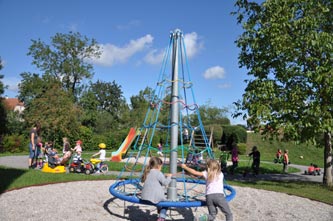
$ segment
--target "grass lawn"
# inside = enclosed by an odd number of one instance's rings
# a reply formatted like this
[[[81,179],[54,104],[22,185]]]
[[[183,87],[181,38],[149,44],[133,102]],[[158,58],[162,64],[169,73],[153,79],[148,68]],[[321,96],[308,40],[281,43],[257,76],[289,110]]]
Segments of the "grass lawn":
[[[259,135],[249,133],[247,140],[247,154],[251,151],[252,146],[256,145],[261,153],[260,173],[265,174],[277,174],[282,173],[282,165],[272,163],[278,148],[283,150],[288,148],[290,161],[294,164],[303,165],[307,166],[311,163],[317,164],[318,166],[323,167],[323,148],[320,148],[304,144],[299,144],[292,142],[278,142],[265,139]],[[0,166],[0,175],[1,179],[0,186],[0,194],[6,191],[34,185],[41,185],[55,183],[88,180],[109,180],[113,180],[117,177],[113,175],[101,175],[97,176],[93,175],[75,174],[58,174],[44,173],[37,170],[17,169]],[[301,182],[269,181],[254,181],[250,182],[226,181],[229,185],[236,186],[244,186],[258,189],[262,189],[290,194],[314,200],[333,205],[333,188],[328,188],[319,183]],[[251,166],[251,159],[246,155],[240,155],[240,161],[235,173],[242,173]],[[118,162],[107,162],[110,170],[117,171],[121,171],[125,164]],[[83,151],[83,159],[89,159],[94,152]],[[215,157],[218,159],[221,153],[219,150],[214,150]],[[297,169],[289,167],[289,173],[299,172]],[[14,154],[2,153],[0,156],[11,156]],[[109,156],[113,150],[107,150],[107,156]],[[169,168],[164,168],[163,171],[167,172]],[[27,155],[27,153],[20,153],[19,155]],[[303,159],[299,158],[303,155]],[[187,155],[185,150],[184,155]],[[139,170],[140,168],[135,168]]]
[[[80,174],[66,174],[68,173],[60,174],[44,173],[38,170],[17,169],[0,166],[0,177],[3,179],[0,183],[0,194],[6,191],[25,187],[35,185],[42,185],[63,182],[67,182],[87,180],[110,180],[110,184],[117,177],[113,175],[97,175],[99,176]],[[260,181],[252,182],[246,182],[226,181],[229,185],[236,186],[244,186],[258,189],[262,189],[285,193],[307,198],[332,205],[333,205],[333,188],[328,188],[319,183],[297,182]],[[281,173],[282,170],[281,165],[269,163],[261,163],[261,173]],[[120,171],[123,167],[125,163],[113,162],[108,162],[109,168],[115,171]],[[240,161],[240,164],[236,172],[241,173],[244,169],[248,167],[248,162],[246,156],[241,156],[241,159],[246,158]],[[296,172],[297,171],[289,171],[291,172]]]

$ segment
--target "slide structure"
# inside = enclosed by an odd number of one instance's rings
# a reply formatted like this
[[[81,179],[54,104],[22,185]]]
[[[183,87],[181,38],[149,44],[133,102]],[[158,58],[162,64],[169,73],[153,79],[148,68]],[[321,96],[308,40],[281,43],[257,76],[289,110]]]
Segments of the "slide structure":
[[[135,139],[135,138],[139,133],[140,132],[135,130],[137,129],[133,128],[130,128],[130,130],[126,138],[121,145],[117,151],[111,153],[111,161],[118,162],[120,162],[122,159],[122,155],[125,154],[128,149],[131,145]]]

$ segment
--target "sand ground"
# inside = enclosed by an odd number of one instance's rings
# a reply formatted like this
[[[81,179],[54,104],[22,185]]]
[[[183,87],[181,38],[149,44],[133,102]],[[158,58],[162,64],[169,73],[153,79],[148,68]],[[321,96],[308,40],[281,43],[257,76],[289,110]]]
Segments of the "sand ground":
[[[121,220],[148,221],[157,219],[157,212],[155,207],[127,202],[114,197],[109,193],[109,188],[115,181],[110,180],[106,181],[82,181],[31,187],[6,192],[0,195],[0,221],[17,221],[22,220],[33,221],[46,220],[50,221],[69,220],[100,221],[109,220],[116,221]],[[234,221],[279,221],[283,220],[302,221],[333,221],[333,206],[303,198],[275,192],[260,190],[244,187],[233,187],[236,191],[236,196],[229,204],[234,215]],[[193,220],[194,217],[207,212],[207,207],[199,207],[197,208],[170,208],[168,220]],[[223,213],[219,212],[217,221],[225,220]],[[0,160],[0,165],[3,165],[4,159]]]

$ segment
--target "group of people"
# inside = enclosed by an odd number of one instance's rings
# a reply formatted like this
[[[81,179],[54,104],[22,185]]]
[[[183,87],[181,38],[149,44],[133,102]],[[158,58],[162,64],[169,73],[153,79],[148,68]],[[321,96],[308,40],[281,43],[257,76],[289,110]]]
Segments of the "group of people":
[[[260,152],[257,147],[258,146],[254,146],[253,145],[252,150],[248,155],[250,157],[252,157],[252,163],[251,168],[255,176],[259,174],[260,162]],[[290,163],[289,158],[288,151],[286,148],[283,153],[283,155],[281,149],[278,149],[276,155],[276,159],[277,159],[283,163],[283,172],[286,173],[288,172],[288,166]],[[232,150],[231,151],[232,161],[231,174],[233,174],[235,169],[238,165],[239,157],[238,159],[238,154],[239,152],[236,144],[233,144]]]
[[[215,220],[218,207],[224,214],[227,221],[233,220],[233,215],[230,209],[228,202],[226,201],[223,189],[223,185],[224,175],[221,169],[221,165],[217,160],[209,159],[206,163],[206,169],[202,171],[199,171],[189,167],[185,164],[178,165],[184,170],[197,177],[203,177],[206,181],[206,201],[208,209],[208,213],[197,218],[196,220]],[[142,200],[146,200],[155,204],[166,200],[164,187],[168,186],[170,184],[173,174],[162,174],[161,169],[164,162],[158,157],[151,157],[149,163],[146,167],[141,180],[144,183],[141,196]],[[252,150],[247,156],[252,157],[252,163],[251,167],[255,176],[259,174],[260,160],[260,152],[256,146],[253,146]],[[239,159],[238,156],[238,149],[236,143],[231,150],[232,162],[231,172],[233,173],[238,164]],[[166,215],[168,208],[164,207],[157,207],[159,215],[157,221],[163,221],[166,219],[167,215]],[[283,172],[287,172],[289,163],[288,150],[285,150],[283,155],[279,156],[284,158],[283,165]]]
[[[288,166],[290,163],[289,158],[288,151],[289,150],[285,149],[283,154],[282,155],[282,150],[280,149],[278,149],[276,154],[276,158],[278,162],[282,161],[283,165],[283,172],[286,173],[288,172]]]
[[[54,165],[63,165],[67,163],[71,157],[74,151],[76,159],[81,159],[82,149],[82,141],[80,140],[76,141],[76,144],[74,148],[71,148],[68,137],[63,137],[63,145],[62,154],[59,154],[54,146],[52,141],[45,142],[44,146],[40,135],[41,133],[41,124],[38,122],[36,122],[30,131],[29,137],[30,137],[29,147],[29,151],[28,166],[31,169],[35,168],[42,169],[44,161]],[[104,152],[100,150],[99,152],[93,155],[94,156],[100,155],[100,158],[105,158],[105,149]]]
[[[42,139],[38,136],[36,145],[33,145],[30,141],[30,145],[29,164],[29,168],[31,169],[35,168],[42,169],[43,165],[44,161],[45,162],[49,163],[49,165],[64,165],[68,162],[72,155],[72,152],[75,152],[77,157],[79,158],[81,157],[82,149],[81,145],[82,143],[80,140],[76,142],[76,144],[75,148],[70,148],[70,145],[68,141],[68,138],[64,137],[63,140],[63,147],[62,154],[59,154],[57,150],[54,146],[52,141],[48,141],[44,144],[42,143]]]
[[[209,213],[201,216],[196,220],[215,220],[218,210],[216,209],[220,208],[225,215],[227,221],[233,221],[233,215],[231,211],[228,203],[225,197],[223,189],[223,184],[224,176],[221,170],[221,167],[218,161],[213,159],[209,159],[206,163],[206,169],[203,171],[198,171],[191,168],[184,164],[179,165],[183,170],[188,172],[193,175],[199,177],[203,177],[206,181],[206,201]],[[164,187],[168,186],[170,184],[173,174],[164,174],[160,171],[163,165],[163,161],[158,157],[150,157],[149,163],[146,167],[143,175],[141,181],[144,183],[141,195],[142,200],[145,200],[157,204],[162,201],[167,200],[165,196],[165,191]],[[165,221],[167,214],[168,207],[157,207],[159,215],[157,221]]]

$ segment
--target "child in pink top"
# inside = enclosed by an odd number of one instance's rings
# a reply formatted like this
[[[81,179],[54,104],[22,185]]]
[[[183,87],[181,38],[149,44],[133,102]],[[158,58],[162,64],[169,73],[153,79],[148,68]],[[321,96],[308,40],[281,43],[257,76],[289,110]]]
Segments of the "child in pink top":
[[[76,156],[77,158],[81,158],[82,149],[81,144],[82,146],[82,142],[83,141],[79,140],[77,141],[76,142],[76,146],[72,150],[76,152]]]

